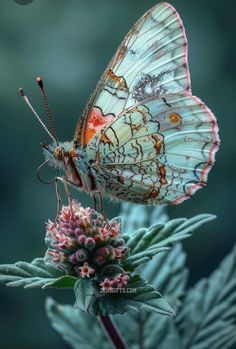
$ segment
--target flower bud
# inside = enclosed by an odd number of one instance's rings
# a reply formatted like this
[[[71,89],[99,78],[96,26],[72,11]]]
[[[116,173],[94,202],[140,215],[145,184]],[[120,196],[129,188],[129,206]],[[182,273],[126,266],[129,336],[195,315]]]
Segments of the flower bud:
[[[80,235],[80,237],[79,235],[77,240],[79,244],[83,245],[86,239],[86,236],[83,234]]]
[[[85,240],[84,245],[87,249],[91,250],[95,247],[96,243],[94,239],[91,237],[87,237]]]
[[[93,237],[96,243],[98,243],[102,241],[102,239],[100,235],[99,234],[95,234],[97,235],[93,235],[95,236]]]
[[[74,232],[75,236],[79,236],[81,233],[81,228],[77,228],[79,227],[75,228]]]
[[[74,265],[78,264],[79,263],[87,261],[89,256],[88,252],[84,249],[81,248],[76,251],[76,252],[69,256],[69,262],[73,264]]]
[[[123,246],[124,244],[124,240],[122,239],[116,239],[113,244],[114,247]]]
[[[102,247],[97,249],[94,254],[93,259],[93,260],[96,264],[100,266],[105,264],[106,263],[107,263],[115,258],[114,249],[112,246],[108,245],[106,247]]]

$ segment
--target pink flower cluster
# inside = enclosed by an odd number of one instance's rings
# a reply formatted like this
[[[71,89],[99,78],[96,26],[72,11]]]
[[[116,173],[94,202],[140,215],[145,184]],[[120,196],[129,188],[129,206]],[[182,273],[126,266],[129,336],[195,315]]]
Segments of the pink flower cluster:
[[[87,277],[98,277],[102,268],[110,264],[117,264],[128,255],[129,248],[124,245],[124,241],[121,237],[121,223],[119,218],[113,220],[108,224],[100,213],[90,208],[83,208],[79,202],[72,201],[72,212],[69,206],[64,206],[59,214],[57,219],[54,223],[49,220],[47,224],[46,242],[48,249],[45,256],[46,261],[53,263],[59,268],[71,275],[78,276],[82,278]],[[119,280],[118,276],[112,281],[114,282]],[[126,279],[122,279],[123,285]],[[119,285],[122,285],[120,280]]]
[[[128,282],[130,278],[129,277],[127,274],[118,274],[114,279],[106,278],[100,283],[100,287],[102,292],[108,292],[114,289],[121,288],[123,288]]]

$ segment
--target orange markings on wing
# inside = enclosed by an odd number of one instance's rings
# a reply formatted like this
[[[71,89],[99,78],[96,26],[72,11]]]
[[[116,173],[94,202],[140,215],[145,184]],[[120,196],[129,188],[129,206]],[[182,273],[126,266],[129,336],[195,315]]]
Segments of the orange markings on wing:
[[[117,84],[118,84],[118,88],[121,89],[127,90],[128,89],[125,81],[123,77],[121,76],[119,76],[115,75],[111,69],[109,69],[107,73],[108,77],[114,82]]]
[[[109,137],[107,136],[105,135],[107,134],[103,134],[100,140],[101,140],[102,143],[107,144],[113,144]]]
[[[157,190],[153,189],[150,194],[150,198],[154,198],[153,199],[157,197],[159,194],[160,190]]]
[[[143,123],[146,124],[147,122],[147,115],[144,113],[142,113],[142,115]]]
[[[114,120],[115,117],[111,114],[105,115],[104,116],[100,108],[96,107],[93,107],[88,117],[87,122],[84,139],[83,144],[83,145],[87,145],[92,137],[99,131],[109,122],[113,120]]]
[[[163,185],[166,185],[167,184],[166,175],[166,171],[164,165],[159,168],[159,172],[161,177],[160,179],[160,183]]]
[[[125,184],[125,181],[123,176],[119,175],[118,177],[117,175],[117,181],[122,184]]]
[[[154,139],[155,143],[154,147],[155,147],[157,154],[159,155],[161,151],[162,140],[157,136],[155,135],[150,136]]]
[[[171,113],[169,116],[169,120],[173,123],[179,123],[181,120],[182,119],[180,115],[176,113]]]
[[[115,58],[115,60],[114,64],[116,64],[122,60],[127,51],[127,46],[123,45],[120,49]]]
[[[134,131],[138,131],[142,126],[143,125],[132,124],[131,127],[132,130]]]

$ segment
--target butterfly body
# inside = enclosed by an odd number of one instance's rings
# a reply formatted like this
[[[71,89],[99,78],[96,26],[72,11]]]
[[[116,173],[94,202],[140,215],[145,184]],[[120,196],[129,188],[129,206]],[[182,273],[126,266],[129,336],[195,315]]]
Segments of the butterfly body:
[[[115,199],[147,204],[178,204],[191,196],[206,183],[208,174],[214,162],[219,143],[218,128],[215,116],[199,98],[192,95],[190,87],[190,78],[187,57],[187,41],[182,21],[174,8],[166,2],[155,6],[140,18],[124,39],[103,75],[85,109],[76,129],[73,142],[61,144],[64,156],[59,167],[64,167],[68,183],[89,193],[99,191]],[[51,155],[55,157],[55,149],[51,150]]]

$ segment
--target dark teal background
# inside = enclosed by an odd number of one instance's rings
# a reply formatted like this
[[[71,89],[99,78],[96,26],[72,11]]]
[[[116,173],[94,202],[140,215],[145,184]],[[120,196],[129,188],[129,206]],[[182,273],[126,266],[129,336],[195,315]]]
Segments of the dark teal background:
[[[47,142],[48,138],[18,95],[18,87],[24,87],[34,106],[46,120],[40,92],[35,82],[35,77],[40,74],[44,79],[58,134],[61,140],[72,140],[75,126],[86,101],[109,60],[132,24],[147,10],[156,3],[155,1],[107,0],[34,0],[31,4],[24,6],[17,4],[12,0],[1,0],[0,5],[0,90],[1,134],[0,139],[1,173],[0,190],[1,196],[0,263],[8,263],[20,260],[29,260],[44,254],[44,222],[55,215],[56,202],[54,188],[40,183],[36,177],[36,169],[43,159],[39,145],[41,141]],[[189,254],[187,262],[191,272],[190,283],[208,275],[235,243],[236,238],[235,225],[235,182],[236,172],[235,153],[236,133],[235,90],[236,82],[235,43],[236,1],[220,0],[177,0],[170,3],[175,6],[184,22],[189,43],[189,58],[193,93],[203,99],[218,118],[222,143],[215,166],[210,174],[208,186],[193,197],[179,206],[171,207],[169,211],[171,217],[190,216],[204,212],[217,214],[217,220],[205,226],[183,245]],[[46,296],[52,295],[60,302],[73,302],[73,294],[69,291],[51,291],[12,289],[1,286],[0,291],[0,349],[15,349],[68,348],[50,326],[45,314],[44,305]],[[109,203],[105,208],[110,216],[119,213],[119,205]],[[75,193],[84,205],[92,205],[90,198],[81,194]],[[54,171],[45,171],[45,176],[54,176]]]

